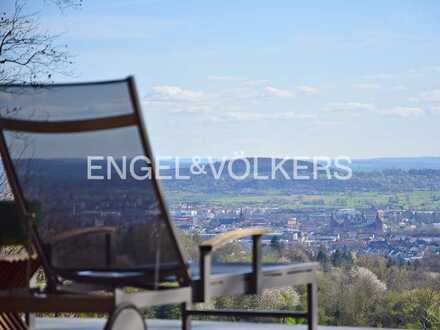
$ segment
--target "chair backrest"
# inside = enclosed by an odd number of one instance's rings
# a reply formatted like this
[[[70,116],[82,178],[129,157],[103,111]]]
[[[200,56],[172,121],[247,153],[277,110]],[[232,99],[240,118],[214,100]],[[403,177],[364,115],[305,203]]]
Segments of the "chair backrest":
[[[154,162],[147,136],[133,78],[123,80],[95,83],[39,85],[4,85],[0,87],[0,147],[3,162],[11,189],[24,217],[31,218],[32,212],[31,206],[38,205],[40,218],[31,231],[31,235],[49,274],[68,277],[70,273],[81,271],[142,271],[158,280],[174,274],[182,282],[189,281],[187,267],[155,175]]]

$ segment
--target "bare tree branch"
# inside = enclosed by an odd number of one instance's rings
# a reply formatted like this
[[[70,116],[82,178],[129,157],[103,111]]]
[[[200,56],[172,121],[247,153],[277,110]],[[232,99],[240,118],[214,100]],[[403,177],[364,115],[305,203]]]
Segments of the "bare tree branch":
[[[25,13],[26,0],[0,0],[4,2],[9,1],[11,5],[9,11],[0,12],[0,92],[5,92],[5,86],[15,83],[30,84],[50,81],[53,73],[68,75],[72,73],[67,69],[71,63],[71,57],[67,51],[67,45],[60,45],[56,43],[60,36],[46,31],[41,28],[39,13]],[[74,8],[82,6],[82,0],[41,0],[53,4],[62,12],[68,8]],[[0,197],[11,196],[5,174],[0,163]],[[22,157],[28,146],[26,138],[18,134],[13,138],[19,141],[21,150],[17,150],[16,157]],[[10,108],[0,105],[0,116],[12,116],[19,111],[19,107]]]
[[[71,57],[67,51],[67,45],[61,46],[55,42],[59,39],[59,35],[55,35],[43,30],[40,23],[38,14],[34,13],[28,14],[24,13],[25,3],[23,0],[9,0],[14,2],[14,4],[9,12],[0,13],[0,83],[4,84],[17,83],[32,83],[37,81],[41,82],[50,79],[53,73],[70,74],[68,68],[71,63]],[[83,1],[77,0],[54,0],[50,2],[54,2],[61,10],[71,6],[75,7],[81,5]]]

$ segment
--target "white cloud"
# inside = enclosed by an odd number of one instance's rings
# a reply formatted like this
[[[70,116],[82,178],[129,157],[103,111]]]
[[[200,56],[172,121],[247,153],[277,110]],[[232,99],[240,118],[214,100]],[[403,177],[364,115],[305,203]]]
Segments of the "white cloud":
[[[286,89],[282,90],[283,89],[273,87],[273,83],[266,79],[250,79],[243,77],[239,76],[221,75],[210,75],[207,80],[218,81],[223,81],[240,82],[241,85],[247,87],[253,87],[257,88],[263,86],[270,92],[273,91],[275,96],[285,96],[293,94],[296,92],[307,95],[315,95],[319,93],[319,88],[315,86],[306,85],[302,85],[297,87],[292,90],[288,91]],[[280,93],[277,91],[284,91]]]
[[[436,73],[440,73],[440,66],[432,66],[428,67],[429,70]]]
[[[269,80],[261,79],[258,80],[245,80],[243,83],[243,85],[248,86],[258,86],[271,84]]]
[[[157,86],[152,86],[143,100],[146,110],[161,111],[172,113],[198,113],[209,112],[212,106],[210,98],[210,95],[203,92],[177,86],[173,85],[161,85]]]
[[[328,106],[327,109],[331,111],[338,112],[362,112],[373,111],[375,108],[375,106],[371,104],[367,103],[351,102],[339,102],[337,103],[333,103]]]
[[[378,74],[373,74],[365,75],[363,78],[367,80],[389,80],[395,78],[396,75],[388,73],[376,73]]]
[[[269,96],[282,97],[291,97],[295,96],[295,94],[294,92],[289,90],[276,88],[272,86],[266,86],[264,89],[264,90]]]
[[[173,85],[160,85],[151,87],[144,100],[145,104],[151,109],[172,112],[187,112],[191,113],[200,112],[210,112],[236,110],[240,108],[244,108],[254,105],[264,99],[281,98],[287,98],[295,96],[295,92],[290,90],[277,88],[269,85],[265,86],[241,86],[234,88],[227,89],[216,92],[204,92]]]
[[[404,91],[409,89],[406,86],[402,85],[394,85],[396,86],[392,86],[391,89],[391,90],[398,91]]]
[[[423,71],[429,73],[440,73],[440,65],[430,65],[423,67],[418,70]]]
[[[217,81],[242,81],[247,79],[241,77],[235,76],[216,75],[215,75],[210,75],[209,77],[208,75],[208,80]]]
[[[423,115],[426,113],[422,108],[416,107],[407,107],[397,106],[399,107],[395,107],[381,110],[380,112],[384,114],[396,115],[402,117],[411,117],[416,116]]]
[[[309,86],[303,85],[305,86],[301,86],[297,87],[298,92],[299,92],[306,95],[315,95],[319,93],[319,88],[313,86]]]
[[[408,101],[413,103],[417,103],[421,101],[420,98],[416,97],[410,97],[409,96]]]
[[[307,114],[292,112],[278,112],[270,113],[248,112],[226,112],[219,114],[210,116],[209,120],[217,122],[240,121],[246,121],[269,120],[286,120],[299,119],[297,120],[306,119],[313,119],[317,117],[311,114]]]
[[[409,80],[421,78],[427,75],[431,74],[440,73],[440,66],[436,65],[431,66],[422,66],[410,69],[399,71],[401,72],[386,73],[382,73],[370,74],[362,76],[361,79],[367,82],[378,82],[393,81],[400,82],[404,80]]]
[[[436,114],[440,112],[440,89],[431,89],[433,90],[428,90],[420,93],[417,98],[416,96],[414,99],[417,103],[424,102],[426,107],[428,107],[430,115],[431,114]]]
[[[434,102],[440,102],[440,89],[432,89],[434,90],[425,91],[421,93],[420,92],[419,99],[423,101]]]
[[[240,76],[224,75],[209,75],[207,80],[216,81],[221,81],[240,82],[242,85],[247,86],[253,86],[270,85],[270,81],[265,79],[249,79],[245,77]]]
[[[362,89],[371,90],[379,89],[382,87],[378,84],[372,83],[357,83],[359,84],[354,84],[353,87],[358,89]]]
[[[332,126],[343,125],[343,121],[327,120],[316,120],[315,122],[314,120],[314,125],[319,126]]]
[[[152,93],[150,96],[153,100],[174,101],[192,101],[199,100],[204,97],[204,93],[199,91],[194,91],[189,89],[185,89],[178,86],[166,85],[160,86],[153,86],[151,89]]]
[[[386,107],[382,108],[370,103],[347,102],[337,103],[330,104],[326,109],[330,111],[350,113],[354,115],[360,115],[366,113],[375,113],[383,115],[388,115],[402,117],[411,117],[418,116],[426,114],[425,110],[419,107],[408,107],[402,106],[390,107]]]
[[[234,88],[222,89],[214,92],[210,91],[200,91],[174,85],[160,85],[152,86],[143,100],[146,109],[150,111],[159,111],[171,113],[197,113],[202,115],[200,119],[207,118],[216,121],[230,121],[235,120],[244,121],[290,119],[305,119],[315,117],[309,114],[301,114],[294,112],[271,112],[270,101],[277,99],[293,99],[299,91],[306,95],[311,95],[318,92],[317,88],[310,86],[301,86],[301,88],[296,88],[288,89],[275,87],[265,81],[252,84],[248,84],[249,80],[242,82]],[[264,110],[261,112],[248,112],[256,107],[261,106],[264,101]],[[226,79],[226,76],[219,79]]]

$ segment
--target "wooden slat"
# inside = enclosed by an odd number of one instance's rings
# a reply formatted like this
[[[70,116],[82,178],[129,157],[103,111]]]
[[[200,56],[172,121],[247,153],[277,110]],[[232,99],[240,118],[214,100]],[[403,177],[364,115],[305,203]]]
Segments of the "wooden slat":
[[[226,232],[218,235],[208,240],[204,241],[199,245],[202,247],[210,247],[214,250],[222,246],[231,241],[245,237],[253,236],[258,235],[262,235],[270,233],[270,229],[263,227],[250,227],[248,228],[244,228]]]
[[[45,243],[52,244],[54,244],[60,241],[70,238],[78,236],[86,235],[90,234],[113,233],[116,231],[116,227],[110,226],[102,226],[100,227],[96,227],[82,228],[66,231],[56,235],[52,236],[45,240]]]
[[[69,133],[117,128],[135,125],[137,124],[136,118],[134,114],[122,115],[109,117],[83,120],[61,121],[34,121],[0,118],[0,129],[34,133]]]
[[[114,297],[110,296],[87,294],[80,295],[78,294],[38,294],[24,293],[20,294],[0,291],[0,304],[2,312],[39,313],[43,313],[54,312],[52,313],[63,312],[79,313],[84,311],[91,312],[104,313],[111,312],[114,308]]]
[[[132,75],[122,79],[118,79],[98,81],[76,82],[70,82],[51,84],[40,83],[18,84],[0,84],[0,90],[6,92],[10,89],[17,89],[21,90],[28,89],[34,89],[38,88],[51,90],[51,88],[68,87],[90,86],[97,85],[103,85],[128,82],[127,81],[132,78]]]
[[[262,268],[261,281],[261,290],[270,288],[305,284],[317,282],[315,272],[319,267],[318,263],[310,262],[312,263],[303,263]],[[253,276],[252,272],[237,273],[215,274],[209,277],[209,294],[211,298],[228,295],[232,295],[255,294],[255,288],[253,284]],[[200,279],[192,281],[193,295],[193,302],[204,302],[204,298],[202,288],[202,283]]]
[[[254,310],[244,310],[228,309],[206,310],[187,310],[186,312],[191,315],[228,316],[239,317],[266,318],[270,317],[281,318],[290,317],[299,318],[303,318],[307,317],[307,312],[300,311],[278,310],[274,311],[270,310],[266,311]]]
[[[161,290],[143,291],[131,293],[124,293],[121,289],[116,290],[115,297],[116,304],[119,305],[123,303],[127,303],[134,304],[138,308],[142,310],[152,306],[159,305],[164,305],[175,304],[184,302],[188,303],[191,302],[191,287],[180,287],[176,288],[166,289]]]

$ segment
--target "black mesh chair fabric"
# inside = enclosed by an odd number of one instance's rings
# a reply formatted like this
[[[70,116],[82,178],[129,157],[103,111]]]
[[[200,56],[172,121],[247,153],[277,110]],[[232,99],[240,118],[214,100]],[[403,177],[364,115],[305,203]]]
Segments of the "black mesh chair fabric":
[[[100,271],[131,272],[140,270],[157,274],[160,270],[185,268],[181,253],[177,247],[176,239],[166,214],[155,182],[152,178],[151,155],[145,155],[139,125],[70,133],[38,133],[21,130],[2,130],[25,201],[39,206],[41,218],[37,225],[37,232],[46,251],[51,267],[57,271]],[[3,118],[39,122],[75,121],[134,114],[133,101],[130,95],[127,80],[113,83],[40,86],[9,86],[0,89],[0,113]]]

